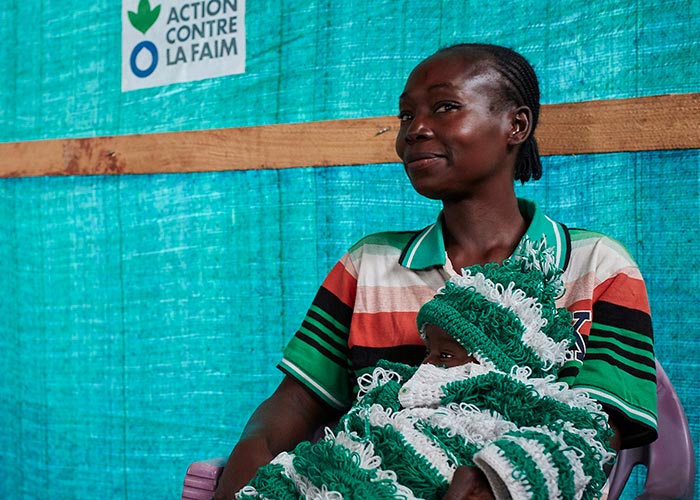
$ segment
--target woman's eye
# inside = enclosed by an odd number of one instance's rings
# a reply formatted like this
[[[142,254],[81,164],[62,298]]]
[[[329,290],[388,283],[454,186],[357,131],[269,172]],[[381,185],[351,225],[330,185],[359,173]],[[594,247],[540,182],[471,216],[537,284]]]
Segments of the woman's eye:
[[[412,114],[408,112],[404,111],[403,111],[399,113],[398,117],[400,121],[408,121],[412,119]]]
[[[442,103],[435,108],[435,112],[438,113],[442,113],[454,110],[459,108],[459,105],[452,103]]]

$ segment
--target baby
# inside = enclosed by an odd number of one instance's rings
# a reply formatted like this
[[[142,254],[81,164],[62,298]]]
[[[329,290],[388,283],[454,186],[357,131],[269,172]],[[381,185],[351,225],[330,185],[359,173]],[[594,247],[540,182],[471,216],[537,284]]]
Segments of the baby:
[[[608,441],[612,435],[605,412],[587,394],[556,380],[574,338],[570,314],[563,308],[557,308],[555,302],[563,291],[559,272],[546,242],[524,242],[512,257],[501,264],[468,267],[451,279],[418,313],[417,324],[427,347],[427,356],[420,368],[382,361],[372,373],[358,379],[360,389],[356,403],[321,441],[300,443],[292,452],[279,454],[270,464],[261,468],[255,478],[237,494],[236,499],[423,499],[443,499],[459,467],[477,467],[485,476],[496,499],[596,499],[606,479],[603,467],[615,458]]]

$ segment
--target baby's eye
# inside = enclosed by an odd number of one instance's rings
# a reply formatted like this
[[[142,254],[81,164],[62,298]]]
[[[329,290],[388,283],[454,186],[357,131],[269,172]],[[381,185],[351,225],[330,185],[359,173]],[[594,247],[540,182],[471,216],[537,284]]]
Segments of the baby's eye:
[[[446,352],[441,352],[440,355],[440,359],[449,359],[453,357],[454,356],[450,353]]]

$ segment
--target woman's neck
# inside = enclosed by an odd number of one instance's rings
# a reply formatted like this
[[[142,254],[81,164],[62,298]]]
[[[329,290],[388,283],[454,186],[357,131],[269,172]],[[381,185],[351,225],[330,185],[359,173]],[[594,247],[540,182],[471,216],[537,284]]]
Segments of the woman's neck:
[[[443,207],[445,248],[455,270],[472,265],[493,262],[501,262],[512,254],[528,227],[528,223],[519,211],[517,199],[513,192],[513,196],[476,199],[464,199],[457,202],[444,202]]]

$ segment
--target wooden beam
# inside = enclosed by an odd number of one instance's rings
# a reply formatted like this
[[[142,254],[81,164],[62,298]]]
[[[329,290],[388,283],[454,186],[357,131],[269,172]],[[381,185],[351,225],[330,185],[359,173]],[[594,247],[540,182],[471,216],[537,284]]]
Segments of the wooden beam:
[[[700,112],[700,93],[689,93],[652,96],[647,97],[558,104],[542,107],[540,124],[536,134],[542,155],[560,155],[683,149],[700,149],[700,124],[697,117]]]
[[[398,162],[393,145],[399,122],[394,116],[195,131],[72,139],[63,139],[0,143],[0,177],[75,175],[166,173],[351,165]],[[700,113],[700,93],[687,93],[636,98],[543,105],[537,135],[542,155],[558,155],[700,148],[700,127],[696,118]]]

